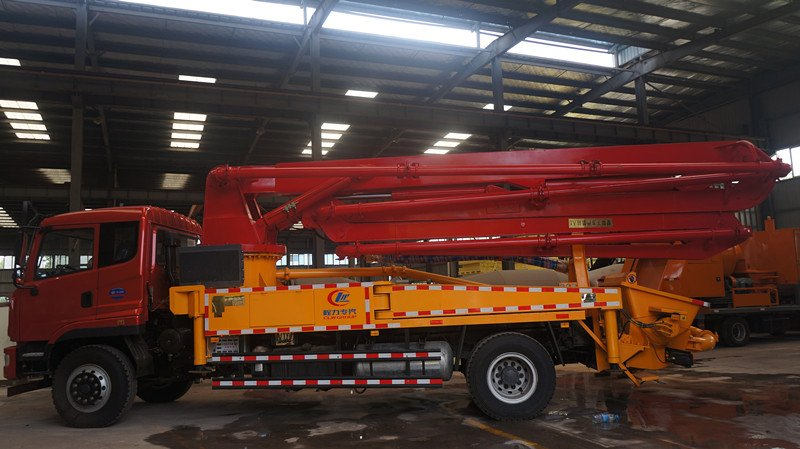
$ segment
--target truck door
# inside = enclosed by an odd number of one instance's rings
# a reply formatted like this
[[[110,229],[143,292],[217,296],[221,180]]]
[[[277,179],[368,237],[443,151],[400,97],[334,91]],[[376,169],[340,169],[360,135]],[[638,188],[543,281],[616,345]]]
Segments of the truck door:
[[[97,254],[95,240],[98,228],[94,225],[83,225],[79,227],[55,227],[44,230],[34,251],[35,256],[30,258],[25,276],[25,288],[17,291],[18,297],[20,332],[20,341],[47,341],[53,336],[60,333],[65,326],[78,322],[89,322],[95,320],[98,279],[95,264]]]
[[[135,221],[125,222],[103,223],[99,227],[98,272],[99,280],[98,303],[97,316],[99,320],[137,315],[142,315],[145,303],[146,293],[144,287],[144,271],[143,264],[145,247],[139,231],[140,222]]]

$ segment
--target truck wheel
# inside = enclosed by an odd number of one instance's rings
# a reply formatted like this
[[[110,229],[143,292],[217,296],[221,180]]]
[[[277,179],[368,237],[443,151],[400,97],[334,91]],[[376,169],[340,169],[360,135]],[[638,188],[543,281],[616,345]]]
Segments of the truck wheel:
[[[474,403],[487,415],[497,420],[526,420],[537,416],[548,404],[555,390],[556,376],[552,358],[542,345],[534,339],[519,333],[506,332],[488,336],[478,343],[472,353],[467,369],[467,383]]]
[[[90,428],[105,427],[116,423],[131,407],[137,387],[134,368],[126,355],[114,347],[102,345],[83,346],[68,354],[61,362],[54,373],[52,395],[55,408],[68,425],[81,428]]]
[[[137,392],[137,396],[146,402],[153,403],[166,403],[175,401],[185,395],[191,387],[194,382],[190,379],[161,382],[155,381],[146,383],[143,381],[139,381],[139,388]]]
[[[723,321],[720,328],[720,338],[723,344],[730,347],[741,347],[748,344],[750,337],[750,331],[747,322],[744,318],[736,317],[730,317]]]

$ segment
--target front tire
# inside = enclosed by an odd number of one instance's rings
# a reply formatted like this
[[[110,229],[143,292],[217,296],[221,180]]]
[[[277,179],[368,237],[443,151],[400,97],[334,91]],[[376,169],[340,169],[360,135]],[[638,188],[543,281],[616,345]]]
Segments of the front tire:
[[[750,339],[750,330],[747,322],[744,318],[738,317],[725,318],[721,325],[720,334],[720,339],[725,346],[734,347],[741,347],[747,345]]]
[[[161,382],[153,381],[145,383],[144,380],[140,381],[137,396],[146,402],[151,403],[166,403],[176,401],[188,392],[194,382],[190,379],[183,379],[171,381]]]
[[[555,390],[556,379],[555,368],[551,356],[541,344],[532,338],[519,333],[506,332],[488,336],[478,343],[472,353],[467,369],[467,383],[474,402],[483,412],[494,419],[512,421],[532,419],[540,413],[548,404]]]
[[[68,354],[61,362],[54,373],[52,392],[53,402],[57,411],[67,424],[73,427],[86,428],[106,427],[117,422],[131,407],[137,387],[135,371],[129,358],[119,350],[111,346],[99,345],[83,346]]]

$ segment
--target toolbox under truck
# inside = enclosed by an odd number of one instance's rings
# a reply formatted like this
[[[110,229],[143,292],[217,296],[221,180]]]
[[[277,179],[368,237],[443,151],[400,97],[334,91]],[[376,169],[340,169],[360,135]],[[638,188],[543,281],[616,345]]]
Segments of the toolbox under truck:
[[[96,427],[114,424],[130,407],[135,395],[150,403],[177,400],[198,379],[211,379],[213,389],[300,388],[439,387],[457,370],[464,373],[475,404],[492,418],[513,420],[533,418],[547,405],[555,389],[555,363],[581,363],[601,371],[617,368],[637,384],[649,378],[633,371],[661,369],[670,363],[691,366],[693,352],[712,349],[715,335],[690,326],[704,302],[639,286],[636,273],[628,273],[619,285],[591,288],[586,271],[586,257],[703,259],[741,242],[751,234],[733,215],[762,201],[789,166],[771,159],[748,142],[697,143],[464,154],[292,163],[273,166],[217,167],[207,177],[202,229],[186,217],[155,207],[124,207],[71,213],[45,219],[30,233],[12,301],[9,335],[17,345],[6,349],[5,376],[19,381],[8,394],[52,385],[55,408],[70,426]],[[339,256],[570,256],[570,283],[547,287],[491,286],[393,265],[332,269],[277,269],[276,262],[286,253],[277,236],[299,221],[336,244]],[[354,282],[298,284],[298,279],[348,277]],[[284,201],[269,211],[262,205]]]

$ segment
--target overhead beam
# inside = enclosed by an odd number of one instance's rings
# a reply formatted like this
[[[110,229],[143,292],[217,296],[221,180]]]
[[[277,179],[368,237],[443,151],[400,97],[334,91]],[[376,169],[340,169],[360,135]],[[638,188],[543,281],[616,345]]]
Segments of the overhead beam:
[[[338,0],[323,0],[317,7],[298,42],[298,47],[287,68],[276,87],[285,88],[288,84],[290,78],[296,71],[314,35],[318,35],[319,31],[330,13],[338,2]]]
[[[132,4],[109,5],[91,4],[91,11],[143,17],[162,20],[179,21],[201,25],[225,27],[237,30],[255,31],[295,36],[299,40],[303,34],[303,28],[288,26],[272,26],[264,24],[257,25],[226,16],[212,14],[194,13],[187,15],[184,11],[150,7],[145,10],[141,6]],[[547,24],[542,30],[567,36],[577,36],[582,38],[616,42],[625,45],[632,45],[666,51],[672,48],[672,44],[660,41],[602,33],[574,27],[552,24]],[[416,48],[439,53],[451,54],[455,52],[451,46],[431,44],[427,43],[423,46],[410,40],[380,38],[376,37],[369,38],[357,33],[337,32],[321,34],[323,39],[345,42],[356,42],[361,43],[368,41],[376,45],[384,45],[401,48]],[[76,3],[52,0],[12,0],[18,2],[54,6],[72,9],[76,8]],[[555,68],[565,68],[556,62],[540,59],[532,65],[551,66]],[[584,67],[578,66],[569,70],[585,71],[589,74],[594,69],[588,65]],[[524,57],[519,63],[533,64]],[[714,23],[719,23],[720,16],[714,16]],[[508,20],[498,22],[498,24],[507,24]],[[787,20],[793,16],[787,16],[780,19]],[[755,13],[752,7],[748,12]],[[736,8],[745,8],[738,4]],[[125,28],[123,25],[116,28]],[[503,58],[511,60],[516,58]]]
[[[478,70],[485,66],[497,57],[502,55],[533,33],[549,23],[563,12],[579,4],[581,0],[562,0],[547,8],[521,25],[512,29],[498,38],[472,58],[465,66],[432,94],[426,102],[433,103],[441,99],[454,88],[463,82]]]
[[[131,78],[110,74],[39,71],[16,67],[0,67],[0,92],[2,98],[23,99],[42,94],[65,98],[77,90],[91,97],[92,103],[140,109],[169,111],[180,110],[243,117],[262,117],[273,116],[307,118],[309,114],[318,113],[324,121],[345,120],[361,121],[375,125],[439,131],[456,127],[484,134],[497,128],[509,128],[519,137],[537,136],[541,132],[562,135],[563,139],[576,142],[595,142],[598,136],[634,143],[719,140],[748,138],[758,140],[758,137],[646,127],[631,124],[511,113],[497,113],[476,108],[463,108],[448,106],[398,103],[386,101],[362,101],[348,97],[300,92],[273,91],[253,88],[241,88],[142,78]]]
[[[82,198],[87,201],[100,201],[115,200],[126,203],[153,204],[170,204],[179,205],[203,203],[203,192],[198,192],[179,190],[151,190],[83,188],[81,194]],[[70,193],[68,188],[50,187],[34,187],[0,186],[0,197],[5,201],[21,201],[25,200],[40,201],[67,201]]]
[[[633,64],[627,71],[618,73],[602,84],[577,98],[566,105],[556,110],[553,115],[559,116],[573,111],[585,103],[590,102],[606,94],[622,87],[639,77],[648,74],[682,58],[699,51],[723,39],[794,13],[800,10],[800,1],[795,1],[769,11],[765,11],[755,16],[719,30],[704,37],[689,42]]]

